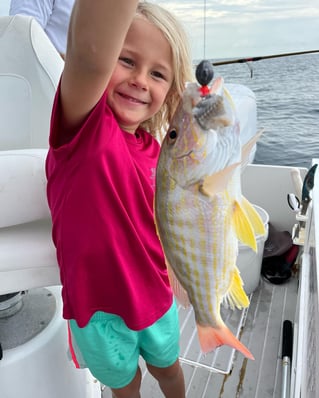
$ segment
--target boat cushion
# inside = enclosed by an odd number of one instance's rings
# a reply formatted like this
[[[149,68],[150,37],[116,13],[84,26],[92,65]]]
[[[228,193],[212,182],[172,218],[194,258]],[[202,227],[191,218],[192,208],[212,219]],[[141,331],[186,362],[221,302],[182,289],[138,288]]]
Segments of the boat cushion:
[[[33,288],[60,284],[59,271],[56,259],[55,249],[51,237],[51,222],[49,218],[31,223],[24,224],[0,229],[0,295]]]
[[[18,150],[0,151],[0,227],[5,227],[37,220],[50,217],[46,196],[46,180],[44,167],[47,149],[26,149],[24,150]]]

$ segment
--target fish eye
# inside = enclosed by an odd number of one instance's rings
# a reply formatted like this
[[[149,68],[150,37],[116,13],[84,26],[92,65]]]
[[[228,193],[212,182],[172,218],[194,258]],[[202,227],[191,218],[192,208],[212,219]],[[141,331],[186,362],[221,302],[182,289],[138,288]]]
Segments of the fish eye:
[[[169,133],[169,137],[171,140],[175,140],[177,137],[177,133],[175,129],[171,130]]]

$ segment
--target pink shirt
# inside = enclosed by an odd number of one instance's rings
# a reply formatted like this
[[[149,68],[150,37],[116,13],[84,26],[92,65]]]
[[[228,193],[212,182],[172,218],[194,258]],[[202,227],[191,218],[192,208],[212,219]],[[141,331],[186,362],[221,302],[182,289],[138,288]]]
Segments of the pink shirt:
[[[46,164],[48,182],[47,193],[53,221],[53,241],[56,246],[62,284],[63,316],[67,319],[75,319],[80,327],[85,326],[96,310],[120,315],[130,329],[140,330],[151,325],[167,311],[172,303],[172,294],[169,284],[163,253],[155,228],[153,213],[155,170],[160,148],[156,140],[145,131],[139,130],[137,135],[130,134],[121,130],[106,102],[106,93],[101,99],[84,122],[71,142],[60,147],[56,147],[57,137],[63,130],[58,117],[60,113],[59,89],[54,103],[51,123],[50,146]]]

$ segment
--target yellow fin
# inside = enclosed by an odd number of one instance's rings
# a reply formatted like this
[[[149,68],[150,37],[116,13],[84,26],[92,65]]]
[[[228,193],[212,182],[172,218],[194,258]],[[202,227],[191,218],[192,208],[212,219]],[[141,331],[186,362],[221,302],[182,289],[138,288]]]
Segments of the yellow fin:
[[[236,200],[234,204],[233,218],[236,234],[238,239],[244,244],[252,248],[256,253],[257,249],[257,245],[254,233],[253,227],[247,215],[240,205]]]
[[[202,185],[199,188],[200,192],[205,195],[213,197],[216,193],[221,192],[225,190],[233,173],[238,166],[240,166],[240,163],[235,163],[220,171],[208,176],[204,178]]]
[[[263,222],[260,216],[256,210],[248,200],[243,196],[242,197],[242,206],[248,217],[251,223],[253,228],[256,235],[265,235],[266,233],[265,227]]]
[[[246,308],[249,304],[249,300],[243,288],[243,282],[238,269],[236,266],[233,273],[232,281],[229,290],[225,299],[228,303],[233,310],[236,306],[239,309]]]

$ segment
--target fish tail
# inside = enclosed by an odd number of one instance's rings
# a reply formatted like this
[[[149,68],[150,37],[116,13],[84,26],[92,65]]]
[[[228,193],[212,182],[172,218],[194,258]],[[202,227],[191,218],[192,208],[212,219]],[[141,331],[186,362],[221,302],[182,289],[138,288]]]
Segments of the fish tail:
[[[218,328],[214,328],[210,326],[205,326],[197,325],[198,335],[201,348],[202,352],[206,353],[210,352],[214,350],[218,347],[223,345],[227,345],[239,351],[246,357],[250,359],[254,360],[254,358],[250,351],[235,337],[225,324],[221,324]]]
[[[226,295],[225,299],[233,310],[236,306],[239,310],[240,309],[248,307],[249,303],[249,299],[243,288],[243,282],[238,269],[236,266],[233,273],[232,281],[229,290]]]
[[[257,245],[254,233],[253,227],[246,213],[241,206],[236,200],[234,206],[234,210],[233,215],[234,225],[237,237],[242,243],[252,248],[257,253]]]
[[[265,227],[263,222],[260,216],[256,210],[248,200],[243,196],[242,197],[242,205],[251,223],[253,228],[256,235],[265,235],[266,233]]]

